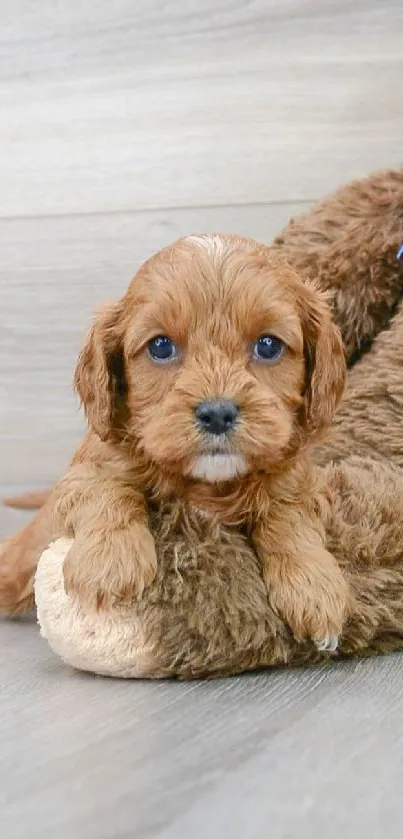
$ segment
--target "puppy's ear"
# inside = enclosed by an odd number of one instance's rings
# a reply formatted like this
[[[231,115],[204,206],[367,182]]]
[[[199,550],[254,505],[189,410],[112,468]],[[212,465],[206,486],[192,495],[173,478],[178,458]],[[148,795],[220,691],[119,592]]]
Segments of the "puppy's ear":
[[[301,296],[301,312],[304,336],[304,345],[306,364],[306,376],[304,406],[304,423],[309,433],[319,432],[331,424],[335,411],[344,391],[346,379],[346,358],[340,331],[332,321],[330,311],[324,295],[308,284],[304,284],[304,289]]]
[[[123,351],[122,302],[118,301],[101,310],[88,334],[86,342],[80,354],[75,372],[74,383],[75,389],[83,405],[89,426],[105,441],[116,427],[119,408],[124,402],[126,388]]]

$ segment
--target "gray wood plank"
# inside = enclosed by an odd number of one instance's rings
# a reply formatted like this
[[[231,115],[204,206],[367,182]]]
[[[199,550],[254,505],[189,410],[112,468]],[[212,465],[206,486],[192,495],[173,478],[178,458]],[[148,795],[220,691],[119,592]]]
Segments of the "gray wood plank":
[[[3,0],[0,31],[1,184],[0,247],[0,491],[47,484],[62,471],[83,428],[70,388],[76,354],[92,310],[100,301],[119,295],[141,261],[154,250],[183,233],[206,229],[235,230],[268,241],[298,208],[354,175],[365,175],[373,168],[400,164],[403,132],[402,45],[403,6],[400,0],[282,0],[208,0],[204,3],[118,0],[114,2]],[[400,839],[403,830],[402,779],[402,655],[303,671],[278,671],[204,684],[120,682],[76,674],[57,660],[40,637],[32,616],[26,620],[0,623],[0,821],[2,834],[12,839],[147,837],[259,839],[300,837]],[[0,539],[28,520],[26,514],[0,508]]]
[[[209,683],[162,683],[118,682],[78,674],[61,665],[38,637],[31,621],[0,625],[3,643],[0,650],[1,696],[0,758],[2,831],[12,839],[57,835],[64,839],[77,836],[93,839],[144,837],[219,839],[227,835],[237,839],[271,836],[281,839],[293,836],[355,837],[364,835],[376,839],[401,837],[402,727],[402,656],[396,656],[304,671],[278,671]]]
[[[89,0],[70,0],[69,4],[45,0],[38,6],[29,0],[7,1],[3,3],[0,36],[0,101],[3,114],[0,178],[2,186],[1,215],[13,216],[194,206],[313,198],[353,176],[366,174],[373,168],[402,162],[403,96],[401,83],[403,8],[401,0],[283,0],[282,4],[271,0],[214,0],[165,3],[161,0],[117,0],[111,4]]]

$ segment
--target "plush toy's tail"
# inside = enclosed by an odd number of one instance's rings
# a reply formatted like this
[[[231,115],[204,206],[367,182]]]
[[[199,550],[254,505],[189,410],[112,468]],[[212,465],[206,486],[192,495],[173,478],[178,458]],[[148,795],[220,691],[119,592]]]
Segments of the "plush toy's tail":
[[[16,496],[3,499],[4,505],[15,508],[28,510],[41,508],[49,498],[50,494],[50,490],[39,490],[37,491],[29,492]]]

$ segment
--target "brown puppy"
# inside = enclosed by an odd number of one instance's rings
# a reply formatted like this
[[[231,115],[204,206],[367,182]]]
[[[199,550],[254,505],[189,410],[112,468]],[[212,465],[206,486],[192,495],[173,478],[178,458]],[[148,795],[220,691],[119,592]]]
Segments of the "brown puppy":
[[[331,292],[330,303],[333,319],[340,328],[349,364],[353,366],[379,333],[387,329],[402,297],[403,289],[403,254],[399,260],[397,254],[403,243],[403,168],[376,172],[364,179],[352,181],[321,200],[306,212],[291,220],[273,243],[302,279],[313,280],[319,289]],[[339,453],[347,450],[343,444],[347,429],[355,447],[357,434],[356,409],[352,407],[351,427],[344,427],[349,422],[347,402],[356,401],[356,389],[350,386],[337,425],[343,429],[339,436]],[[369,404],[366,383],[374,377],[372,363],[369,359],[364,376],[353,374],[349,381],[357,381],[361,410],[373,414],[374,396]],[[6,499],[7,505],[28,509],[34,509],[44,505],[50,491],[38,491]],[[388,359],[388,374],[396,366],[393,353]],[[383,408],[383,394],[377,391],[375,398]],[[371,455],[379,443],[378,439],[370,450]],[[390,446],[388,433],[385,445]]]
[[[36,561],[49,538],[49,521],[53,535],[75,535],[75,543],[65,563],[65,589],[93,607],[139,597],[156,574],[157,560],[153,539],[148,527],[148,508],[151,503],[177,496],[225,524],[244,527],[252,536],[272,604],[299,637],[310,637],[322,648],[335,648],[348,608],[347,585],[337,564],[324,545],[324,524],[330,500],[322,476],[311,464],[307,448],[330,423],[345,383],[345,358],[340,334],[332,322],[325,300],[308,284],[303,284],[278,253],[251,240],[228,236],[189,236],[154,256],[141,268],[124,297],[102,311],[90,333],[76,368],[75,384],[86,412],[91,432],[75,456],[73,465],[26,534],[6,542],[0,562],[0,605],[10,612],[27,604]]]

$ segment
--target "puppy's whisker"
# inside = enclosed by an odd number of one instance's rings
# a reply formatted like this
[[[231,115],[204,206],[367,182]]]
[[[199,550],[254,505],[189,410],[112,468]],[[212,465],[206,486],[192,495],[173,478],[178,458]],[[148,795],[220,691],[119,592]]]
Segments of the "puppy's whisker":
[[[228,453],[234,452],[234,446],[228,435],[224,434],[217,436],[207,433],[203,435],[201,442],[202,451],[211,454]]]

